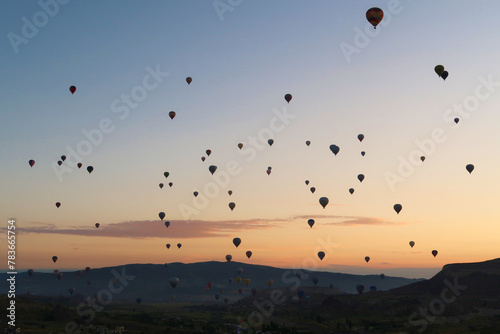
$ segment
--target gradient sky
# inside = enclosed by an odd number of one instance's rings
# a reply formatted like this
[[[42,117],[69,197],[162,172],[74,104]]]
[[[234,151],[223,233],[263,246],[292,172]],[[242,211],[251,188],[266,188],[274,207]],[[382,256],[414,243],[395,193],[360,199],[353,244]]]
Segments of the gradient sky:
[[[430,277],[448,263],[482,261],[498,257],[500,162],[496,149],[499,145],[500,74],[497,17],[499,1],[272,1],[221,1],[227,11],[217,11],[212,1],[102,2],[70,2],[53,6],[56,1],[0,2],[1,59],[0,186],[1,251],[7,252],[5,227],[9,218],[17,219],[17,269],[60,269],[110,266],[131,263],[222,261],[227,253],[236,261],[267,265],[366,274],[381,273],[411,277]],[[86,131],[91,132],[107,119],[111,129],[94,143],[81,159],[70,159],[71,150],[83,150]],[[364,13],[374,5],[383,9],[386,16],[375,31],[367,21]],[[444,82],[433,70],[440,63],[450,75]],[[168,230],[157,216],[162,210],[171,224]],[[52,16],[41,14],[43,3],[51,3]],[[165,74],[157,82],[149,76],[156,68]],[[55,164],[62,154],[69,156],[62,169]],[[317,201],[326,195],[331,201],[324,210]],[[141,96],[128,106],[123,99],[130,95]],[[341,147],[337,156],[328,149],[332,143]],[[22,26],[39,22],[36,33]],[[234,236],[243,239],[238,249],[231,243]],[[399,216],[392,208],[398,202],[404,207]],[[471,175],[464,169],[469,162],[476,166]],[[213,177],[207,169],[211,164],[219,166]],[[208,148],[213,152],[203,163],[200,159]],[[327,254],[322,262],[315,256],[321,249]],[[288,105],[283,97],[287,92],[294,96]],[[317,222],[311,230],[306,221],[312,217]],[[291,114],[284,124],[276,115]],[[172,121],[167,115],[171,109],[178,114]],[[77,161],[84,163],[81,169],[70,166]],[[237,203],[233,212],[227,207],[230,201]],[[78,88],[73,96],[68,89],[72,84]],[[95,168],[90,176],[85,169],[89,164]],[[356,178],[361,172],[366,176],[361,184]],[[266,142],[270,135],[275,140],[271,148]],[[246,250],[254,252],[251,260],[245,257]],[[356,137],[362,132],[366,138],[360,143]],[[187,75],[194,79],[190,86],[185,83]],[[433,249],[440,251],[436,259],[430,254]],[[56,265],[50,260],[53,255],[60,257]],[[27,164],[30,159],[37,160],[33,168]],[[157,86],[145,91],[144,84]],[[457,114],[460,105],[466,113]]]

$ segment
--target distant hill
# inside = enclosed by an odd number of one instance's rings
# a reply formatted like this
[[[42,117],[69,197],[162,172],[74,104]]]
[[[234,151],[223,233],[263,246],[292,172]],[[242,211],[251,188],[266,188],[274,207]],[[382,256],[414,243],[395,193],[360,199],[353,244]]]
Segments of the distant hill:
[[[228,298],[231,303],[251,294],[251,289],[255,288],[259,291],[269,289],[267,281],[273,279],[272,288],[289,288],[296,290],[314,286],[312,278],[318,278],[317,287],[323,287],[325,291],[348,293],[356,293],[356,285],[363,284],[367,289],[373,285],[379,290],[388,290],[421,281],[421,279],[411,279],[387,276],[382,279],[379,275],[355,275],[294,269],[283,269],[265,266],[234,262],[218,262],[212,261],[188,264],[172,263],[167,265],[153,264],[132,264],[121,266],[93,269],[78,276],[76,271],[64,272],[62,278],[58,279],[53,273],[35,273],[30,278],[26,272],[17,275],[16,290],[17,295],[29,293],[34,296],[55,296],[70,297],[70,287],[75,289],[73,296],[91,296],[100,292],[104,296],[108,290],[113,301],[124,302],[135,302],[138,297],[145,303],[166,302],[173,300],[185,302],[216,302],[215,295],[220,294],[219,303],[223,303],[223,298]],[[0,274],[0,288],[2,292],[8,290],[6,274]],[[175,289],[168,283],[170,277],[178,277],[180,282]],[[244,283],[244,279],[251,279],[247,288]],[[236,277],[241,277],[241,283],[236,282]],[[209,282],[213,283],[211,289],[207,287]],[[242,273],[238,274],[237,269],[243,269]],[[116,276],[126,275],[125,279]]]

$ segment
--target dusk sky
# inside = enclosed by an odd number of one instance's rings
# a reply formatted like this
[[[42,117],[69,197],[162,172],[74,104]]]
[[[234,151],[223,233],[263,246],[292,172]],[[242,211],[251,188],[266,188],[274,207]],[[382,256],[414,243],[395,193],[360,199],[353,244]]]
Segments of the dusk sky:
[[[483,261],[499,257],[500,181],[499,133],[500,73],[498,30],[499,1],[282,1],[121,1],[91,2],[44,0],[0,3],[1,54],[0,173],[0,250],[7,254],[6,229],[8,218],[16,219],[17,270],[98,268],[132,263],[223,261],[228,253],[234,261],[288,268],[300,268],[358,274],[380,274],[429,278],[449,263]],[[375,31],[365,16],[370,7],[380,7],[386,15]],[[450,73],[445,81],[433,71],[439,63]],[[330,199],[324,210],[318,201],[323,195]],[[336,156],[328,149],[333,143],[341,148]],[[237,249],[231,241],[236,236],[243,241]],[[392,207],[398,202],[403,208],[398,215]],[[62,154],[68,158],[61,166],[56,165]],[[318,250],[327,253],[322,262],[317,257]],[[471,174],[465,169],[467,163],[476,166]],[[283,97],[289,92],[293,97],[289,104]],[[250,260],[244,255],[247,250],[254,252]],[[212,176],[208,166],[218,166]],[[55,265],[50,258],[55,255],[60,258]],[[360,184],[356,175],[366,176]],[[316,220],[312,229],[307,219]],[[237,205],[231,212],[229,201]],[[162,222],[157,215],[166,212]],[[90,175],[85,168],[95,167]]]

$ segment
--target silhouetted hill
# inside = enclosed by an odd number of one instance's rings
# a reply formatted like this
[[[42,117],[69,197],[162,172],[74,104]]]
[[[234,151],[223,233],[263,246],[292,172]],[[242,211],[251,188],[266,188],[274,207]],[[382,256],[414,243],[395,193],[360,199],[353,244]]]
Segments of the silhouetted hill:
[[[219,303],[222,303],[224,298],[228,298],[230,302],[240,299],[251,294],[251,289],[255,288],[259,291],[269,289],[267,282],[273,280],[272,288],[288,287],[295,289],[314,286],[312,278],[318,278],[317,287],[329,288],[330,284],[344,293],[356,293],[356,284],[364,284],[367,290],[371,286],[376,286],[378,290],[387,290],[419,281],[420,280],[386,276],[383,280],[379,275],[356,275],[288,269],[234,262],[217,262],[213,261],[189,264],[173,263],[167,265],[153,264],[131,264],[122,266],[93,269],[78,276],[77,271],[63,272],[61,280],[51,273],[35,273],[30,278],[26,272],[17,275],[16,290],[17,294],[27,294],[42,296],[70,296],[69,288],[75,288],[74,294],[90,296],[100,293],[105,294],[108,290],[113,301],[134,302],[138,297],[144,302],[163,302],[173,300],[187,302],[216,302],[215,295],[220,295]],[[0,291],[7,291],[6,274],[1,274]],[[168,283],[170,277],[178,277],[180,282],[175,289]],[[250,278],[250,284],[246,287],[243,281]],[[241,283],[236,282],[236,277],[241,277]],[[211,289],[207,287],[209,282],[213,283]],[[242,273],[238,275],[238,269],[243,269]]]

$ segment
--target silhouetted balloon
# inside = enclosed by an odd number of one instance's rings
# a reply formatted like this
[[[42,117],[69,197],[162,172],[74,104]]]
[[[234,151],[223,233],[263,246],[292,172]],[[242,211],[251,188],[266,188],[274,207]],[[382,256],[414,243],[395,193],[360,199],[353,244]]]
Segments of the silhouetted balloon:
[[[88,165],[87,170],[89,174],[93,172],[92,171],[95,169],[91,166],[89,166]]]
[[[82,166],[82,163],[78,163],[77,166],[79,168],[83,167]]]
[[[362,151],[361,154],[363,156],[365,156],[365,151]]]
[[[363,174],[359,174],[357,177],[360,182],[362,182],[364,180],[365,176]]]
[[[434,69],[436,73],[440,78],[441,76],[444,71],[444,66],[442,65],[436,65]]]
[[[330,145],[330,150],[336,155],[337,155],[340,149],[337,145],[332,145],[334,144]]]
[[[243,144],[242,143],[238,143],[238,148],[241,150],[243,146]]]
[[[323,251],[319,251],[321,252],[317,252],[319,253],[317,254],[320,260],[323,260],[324,256],[325,258],[325,253]]]
[[[423,163],[425,160],[425,156],[421,156],[420,159]]]
[[[364,138],[364,135],[363,134],[359,134],[357,137],[360,142],[362,142]]]
[[[208,149],[206,151],[207,156],[210,156],[211,155],[211,151],[212,150]]]
[[[35,165],[35,160],[29,160],[29,163],[30,167],[33,167],[34,163]]]
[[[178,243],[177,246],[179,249],[183,246],[182,245],[181,243]]]
[[[173,185],[173,183],[171,182],[169,182],[169,187],[172,187]]]
[[[307,185],[309,185],[309,180],[306,180],[305,183]]]
[[[166,227],[168,228],[170,225],[170,221],[166,221],[165,224]]]
[[[311,193],[314,193],[316,189],[315,187],[311,187],[310,189]]]
[[[169,172],[164,172],[165,179],[166,178],[168,178],[169,174]]]
[[[194,197],[197,197],[199,193],[196,191],[194,192],[193,193]]]
[[[175,277],[171,277],[169,280],[170,285],[174,288],[178,285],[180,281],[179,278]]]
[[[66,160],[66,156],[64,155],[62,155],[61,158],[62,161],[65,161]]]
[[[309,219],[307,223],[308,223],[308,225],[312,228],[315,223],[314,219]]]
[[[466,164],[466,169],[469,173],[473,173],[472,172],[474,169],[474,165],[470,164],[469,164],[467,166]]]
[[[399,213],[402,209],[402,205],[400,204],[395,204],[393,207],[397,214],[399,214]]]
[[[53,256],[52,259],[54,263],[58,260],[58,257],[57,256]]]
[[[228,205],[231,210],[232,212],[235,207],[235,203],[234,202],[230,202],[229,205]]]
[[[85,269],[86,272],[88,272],[92,269],[91,268],[87,266]]]
[[[200,158],[202,159],[201,160],[204,162],[206,158],[204,156]]]
[[[250,258],[252,256],[252,252],[251,251],[247,251],[246,254],[247,258]]]
[[[59,166],[61,166],[63,162],[60,160],[57,162]]]
[[[381,279],[384,279],[385,278],[385,274],[381,273],[383,274],[380,274]]]
[[[228,254],[228,256],[227,254],[225,258],[227,262],[230,262],[232,260],[232,256]]]
[[[95,227],[98,228],[99,228],[100,224],[101,223],[95,223]]]
[[[366,256],[365,259],[366,262],[368,263],[370,261],[370,257]]]
[[[309,141],[310,140],[306,141],[306,145],[308,146],[312,143]]]
[[[233,243],[237,248],[241,243],[241,239],[239,238],[235,238],[233,239]]]
[[[436,250],[432,250],[432,252],[431,252],[434,257],[436,257],[438,253],[438,251]]]
[[[61,205],[61,203],[60,202],[56,202],[55,204],[58,209]]]
[[[313,277],[312,280],[313,284],[316,286],[319,281],[320,280],[316,277]]]
[[[169,112],[169,116],[171,119],[175,119],[174,118],[176,115],[177,114],[173,111],[171,111]]]
[[[274,142],[274,140],[272,139],[270,139],[266,142],[268,142],[269,146],[272,146]]]
[[[76,90],[76,87],[74,86],[70,86],[69,89],[72,94],[74,94]]]
[[[443,80],[447,80],[446,79],[448,76],[450,74],[446,71],[445,71],[441,74],[441,78],[443,78]]]
[[[288,104],[291,100],[292,98],[292,95],[290,94],[286,94],[284,97]]]
[[[324,209],[329,202],[329,199],[326,197],[321,197],[319,200],[319,202]]]
[[[160,189],[162,189],[164,185],[165,184],[161,183],[159,185]]]
[[[364,290],[365,289],[364,285],[360,284],[359,283],[356,287],[356,289],[360,295]]]
[[[33,269],[29,269],[27,272],[30,277],[33,275],[34,271]]]
[[[237,274],[241,275],[243,272],[243,268],[239,268],[236,270]],[[241,282],[241,277],[237,277],[237,280],[238,284],[240,280]]]
[[[454,118],[454,122],[457,123],[459,122],[459,118]]]
[[[163,212],[159,212],[159,217],[162,221],[164,219],[165,215],[165,213]]]
[[[186,80],[186,81],[188,84],[188,85],[192,82],[192,78],[191,77],[187,77]]]
[[[414,241],[410,241],[409,244],[411,247],[412,249],[414,247],[415,243]]]
[[[350,188],[349,191],[350,194],[352,195],[354,192],[355,191],[354,188]]]
[[[376,29],[376,27],[382,20],[384,16],[384,12],[379,8],[375,7],[373,7],[366,12],[366,17],[369,22],[374,26],[374,29]]]
[[[269,175],[271,174],[271,170],[269,169],[265,171],[267,172],[266,173]]]
[[[233,190],[229,190],[228,192],[229,196],[231,196],[233,192],[231,191]]]
[[[168,250],[171,246],[168,242],[166,245],[166,246]]]
[[[211,173],[213,175],[217,168],[218,167],[214,165],[210,165],[212,166],[209,166],[209,170]]]

